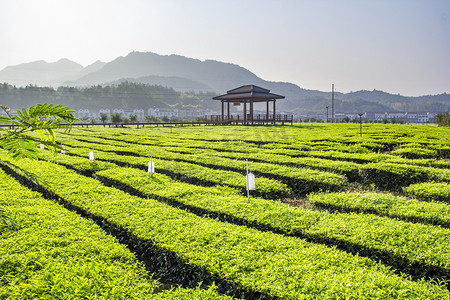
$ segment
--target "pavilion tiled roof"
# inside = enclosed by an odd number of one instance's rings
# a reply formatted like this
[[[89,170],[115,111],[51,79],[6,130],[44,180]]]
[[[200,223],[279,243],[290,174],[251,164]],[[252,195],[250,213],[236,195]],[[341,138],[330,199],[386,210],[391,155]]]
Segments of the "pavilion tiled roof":
[[[212,98],[215,100],[227,100],[229,101],[234,100],[239,101],[248,100],[252,100],[255,102],[262,101],[266,101],[272,99],[283,99],[286,97],[276,94],[270,93],[270,90],[259,87],[255,85],[245,85],[228,91],[227,90],[227,94],[221,95]]]

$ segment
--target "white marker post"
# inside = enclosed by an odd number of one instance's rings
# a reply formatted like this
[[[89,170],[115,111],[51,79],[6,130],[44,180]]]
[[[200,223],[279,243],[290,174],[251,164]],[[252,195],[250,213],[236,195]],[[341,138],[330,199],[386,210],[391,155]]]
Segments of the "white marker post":
[[[90,161],[94,161],[95,160],[94,155],[94,146],[92,150],[92,151],[89,152],[89,159]]]
[[[148,172],[150,175],[151,176],[153,175],[154,171],[154,162],[152,160],[152,151],[151,154],[151,160],[148,165]]]
[[[252,173],[248,171],[248,158],[246,161],[246,174],[247,172],[246,179],[246,185],[248,201],[249,201],[249,191],[251,190],[255,190],[255,175]]]
[[[61,138],[60,144],[61,148],[60,152],[61,154],[65,154],[65,145],[63,145],[62,140]]]
[[[40,150],[44,150],[44,146],[41,142],[40,145]]]

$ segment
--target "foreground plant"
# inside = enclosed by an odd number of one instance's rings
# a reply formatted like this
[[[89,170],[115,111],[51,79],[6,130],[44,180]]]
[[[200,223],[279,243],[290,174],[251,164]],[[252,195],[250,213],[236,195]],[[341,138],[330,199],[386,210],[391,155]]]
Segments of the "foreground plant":
[[[18,110],[16,115],[12,115],[10,109],[2,105],[0,107],[8,116],[0,116],[0,123],[6,123],[15,126],[11,129],[0,128],[0,146],[7,150],[9,154],[16,158],[36,158],[36,154],[38,150],[37,143],[41,143],[51,151],[55,152],[62,147],[56,143],[56,135],[54,129],[59,128],[64,124],[69,125],[65,128],[70,129],[71,124],[78,119],[73,114],[75,111],[63,106],[44,103],[35,105],[27,109]],[[37,132],[40,137],[34,137],[28,133]]]
[[[0,127],[0,147],[4,148],[13,158],[36,158],[38,149],[36,144],[40,143],[47,147],[50,151],[54,153],[62,147],[56,143],[56,135],[54,129],[58,128],[65,124],[68,131],[72,123],[78,120],[73,114],[75,111],[63,106],[44,103],[45,104],[37,104],[26,109],[18,110],[16,115],[11,114],[10,109],[0,104],[0,108],[5,112],[7,116],[0,116],[0,123],[5,123],[13,126],[9,129]],[[13,222],[0,207],[0,223],[15,225]],[[38,133],[39,137],[35,137],[29,134],[34,132]]]

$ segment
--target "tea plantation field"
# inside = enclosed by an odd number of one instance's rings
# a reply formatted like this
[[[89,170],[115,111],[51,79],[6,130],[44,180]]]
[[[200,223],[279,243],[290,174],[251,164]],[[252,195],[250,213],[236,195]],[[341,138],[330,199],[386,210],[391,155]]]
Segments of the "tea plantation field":
[[[326,299],[450,299],[450,129],[432,126],[394,125],[364,125],[362,138],[357,124],[303,124],[291,126],[220,126],[124,128],[77,128],[68,133],[60,132],[57,137],[65,147],[65,153],[53,155],[48,150],[40,151],[38,160],[13,160],[0,148],[0,206],[17,225],[0,224],[0,299]],[[246,183],[247,161],[249,171],[255,175],[255,188],[247,198]],[[149,161],[155,162],[155,173],[148,174]],[[88,158],[92,150],[94,161]]]

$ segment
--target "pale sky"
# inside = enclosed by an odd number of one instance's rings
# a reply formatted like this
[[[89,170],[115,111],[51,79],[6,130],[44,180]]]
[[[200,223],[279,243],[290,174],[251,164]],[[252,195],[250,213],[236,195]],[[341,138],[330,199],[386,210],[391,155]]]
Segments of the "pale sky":
[[[0,0],[0,70],[7,66],[39,60],[53,62],[65,57],[86,66],[97,60],[108,62],[119,56],[125,56],[132,51],[153,52],[164,55],[176,54],[202,60],[210,59],[237,64],[248,69],[265,80],[292,82],[303,88],[330,92],[333,82],[337,91],[342,92],[377,89],[409,96],[450,93],[450,0],[278,0],[72,0]]]

